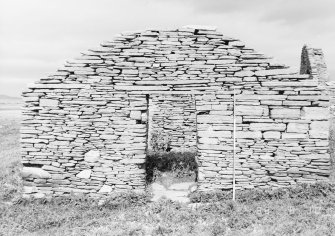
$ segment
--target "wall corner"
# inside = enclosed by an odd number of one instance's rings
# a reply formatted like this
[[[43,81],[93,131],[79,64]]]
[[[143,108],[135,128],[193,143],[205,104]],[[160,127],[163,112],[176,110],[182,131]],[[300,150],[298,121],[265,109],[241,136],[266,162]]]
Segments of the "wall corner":
[[[301,58],[300,70],[300,74],[309,74],[311,79],[316,80],[321,85],[325,85],[325,83],[329,81],[329,76],[322,49],[312,48],[306,45],[304,45],[302,49]]]

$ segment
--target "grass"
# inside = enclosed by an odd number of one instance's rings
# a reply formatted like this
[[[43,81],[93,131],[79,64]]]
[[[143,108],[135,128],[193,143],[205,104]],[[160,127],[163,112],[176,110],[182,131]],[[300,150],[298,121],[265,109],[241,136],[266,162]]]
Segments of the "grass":
[[[17,119],[0,119],[0,126],[2,126],[2,128],[0,128],[0,156],[1,160],[0,165],[1,170],[3,170],[7,167],[13,163],[14,163],[20,159],[19,140],[19,132],[20,122],[19,118],[15,118]]]
[[[15,116],[12,117],[4,116],[0,113],[0,117],[4,117],[0,121],[0,179],[0,200],[7,201],[18,196],[21,188],[21,179],[19,175],[20,163],[20,153],[19,136],[20,118]]]
[[[234,202],[230,201],[230,192],[213,193],[205,195],[201,193],[193,193],[192,201],[204,203],[197,207],[190,208],[189,206],[164,200],[154,203],[148,202],[148,196],[131,193],[126,193],[113,195],[105,202],[78,196],[73,196],[48,200],[38,200],[30,201],[18,198],[19,191],[21,184],[19,174],[19,119],[0,120],[1,129],[0,134],[0,235],[23,235],[27,236],[38,235],[258,235],[335,235],[335,195],[333,185],[321,184],[309,186],[301,186],[295,189],[272,191],[253,191],[237,194],[238,201]],[[13,197],[17,199],[11,204],[6,203]]]
[[[10,206],[4,205],[0,212],[0,231],[5,235],[335,235],[335,200],[334,195],[308,199],[295,198],[291,199],[287,198],[272,200],[253,201],[245,203],[226,201],[211,203],[193,209],[185,205],[166,201],[162,201],[155,203],[148,203],[121,205],[110,204],[100,205],[93,201],[83,199],[61,200],[54,200],[50,202],[24,202]]]

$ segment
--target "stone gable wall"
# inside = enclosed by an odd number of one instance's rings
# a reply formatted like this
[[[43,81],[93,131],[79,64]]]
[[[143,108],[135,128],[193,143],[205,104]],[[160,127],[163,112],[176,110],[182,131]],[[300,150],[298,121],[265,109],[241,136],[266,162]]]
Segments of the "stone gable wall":
[[[232,181],[233,117],[232,92],[235,87],[236,98],[237,144],[237,184],[238,188],[273,187],[292,185],[298,182],[311,182],[321,179],[326,179],[329,174],[328,127],[328,98],[315,81],[311,80],[309,75],[301,75],[283,65],[275,64],[266,56],[246,46],[242,42],[224,35],[212,28],[204,27],[187,27],[174,30],[151,30],[121,34],[112,41],[105,42],[98,48],[89,50],[74,60],[67,62],[63,68],[32,85],[23,93],[25,102],[22,135],[22,153],[24,188],[25,194],[40,197],[46,195],[60,195],[76,192],[97,196],[106,195],[112,191],[145,189],[145,171],[144,167],[147,144],[152,131],[162,129],[172,137],[172,147],[191,148],[196,144],[198,150],[199,176],[199,186],[200,190],[229,189]]]

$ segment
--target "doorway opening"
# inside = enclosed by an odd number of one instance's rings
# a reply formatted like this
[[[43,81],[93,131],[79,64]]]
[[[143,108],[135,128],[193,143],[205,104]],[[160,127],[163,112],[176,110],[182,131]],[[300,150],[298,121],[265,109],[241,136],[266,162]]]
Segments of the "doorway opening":
[[[153,188],[159,188],[160,193],[164,192],[175,191],[182,193],[188,192],[196,187],[198,169],[197,160],[197,144],[196,115],[195,100],[193,96],[188,94],[179,94],[177,95],[153,95],[147,96],[148,107],[147,140],[146,175],[147,184],[152,187],[154,192],[159,190]]]

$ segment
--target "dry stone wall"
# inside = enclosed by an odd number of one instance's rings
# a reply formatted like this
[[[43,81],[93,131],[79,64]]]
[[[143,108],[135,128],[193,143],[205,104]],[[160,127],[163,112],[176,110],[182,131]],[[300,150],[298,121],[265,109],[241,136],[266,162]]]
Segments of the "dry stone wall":
[[[334,123],[335,111],[335,85],[334,81],[330,81],[330,77],[327,68],[323,52],[320,48],[312,48],[306,45],[302,48],[301,58],[301,62],[300,73],[305,74],[309,74],[311,79],[318,82],[319,86],[324,88],[326,92],[330,99],[330,133],[329,137],[330,139],[330,143],[329,148],[330,146],[331,162],[332,163],[331,170],[331,174],[335,177],[335,160],[334,153],[335,147],[334,149],[335,139],[335,127]]]
[[[154,95],[150,97],[149,102],[149,148],[152,139],[151,133],[157,133],[165,138],[168,144],[168,148],[173,151],[196,151],[197,144],[196,143],[196,120],[195,97],[189,94],[184,95]]]
[[[54,85],[47,84],[38,86],[34,89],[35,93],[29,93],[29,99],[46,90],[50,93],[39,101],[38,107],[33,106],[35,102],[30,102],[32,111],[25,111],[26,115],[34,117],[23,122],[24,126],[21,131],[23,151],[23,164],[29,167],[23,167],[23,176],[26,182],[25,193],[52,194],[61,195],[65,193],[88,193],[93,196],[97,194],[105,194],[115,189],[129,189],[140,190],[144,188],[145,172],[144,168],[146,143],[146,124],[136,122],[142,118],[133,115],[147,110],[146,99],[144,95],[132,96],[122,93],[113,93],[106,91],[106,86],[92,86],[89,91],[76,85],[65,85],[63,89],[56,89]],[[36,176],[36,172],[43,173],[43,177]],[[79,92],[83,95],[78,97]]]
[[[232,183],[233,121],[233,89],[236,95],[235,116],[237,125],[236,140],[236,175],[238,188],[273,187],[292,185],[298,182],[309,182],[326,179],[329,173],[328,128],[328,97],[315,81],[311,80],[309,75],[301,75],[283,65],[272,63],[271,59],[246,46],[238,40],[225,36],[211,27],[191,26],[173,30],[152,30],[124,33],[94,49],[90,49],[74,60],[67,62],[63,68],[32,85],[23,93],[25,102],[23,123],[21,133],[24,191],[27,196],[63,195],[72,192],[98,196],[106,195],[113,191],[134,190],[142,191],[145,187],[145,159],[151,132],[162,129],[171,136],[173,148],[192,148],[196,144],[198,152],[199,174],[199,190],[230,189]]]
[[[328,150],[329,122],[328,97],[322,95],[322,90],[315,87],[316,82],[311,83],[303,81],[285,82],[278,76],[270,82],[264,81],[259,83],[263,86],[256,95],[243,94],[247,91],[242,86],[235,91],[236,97],[235,113],[236,127],[236,149],[235,164],[236,186],[241,189],[260,187],[282,187],[302,183],[310,183],[319,180],[326,180],[329,175],[330,157]],[[203,111],[197,117],[198,130],[199,170],[199,181],[201,190],[218,189],[231,189],[233,178],[233,91],[229,90],[207,95],[202,95],[197,98],[202,101],[197,108],[198,112]],[[301,78],[292,76],[292,80]]]

